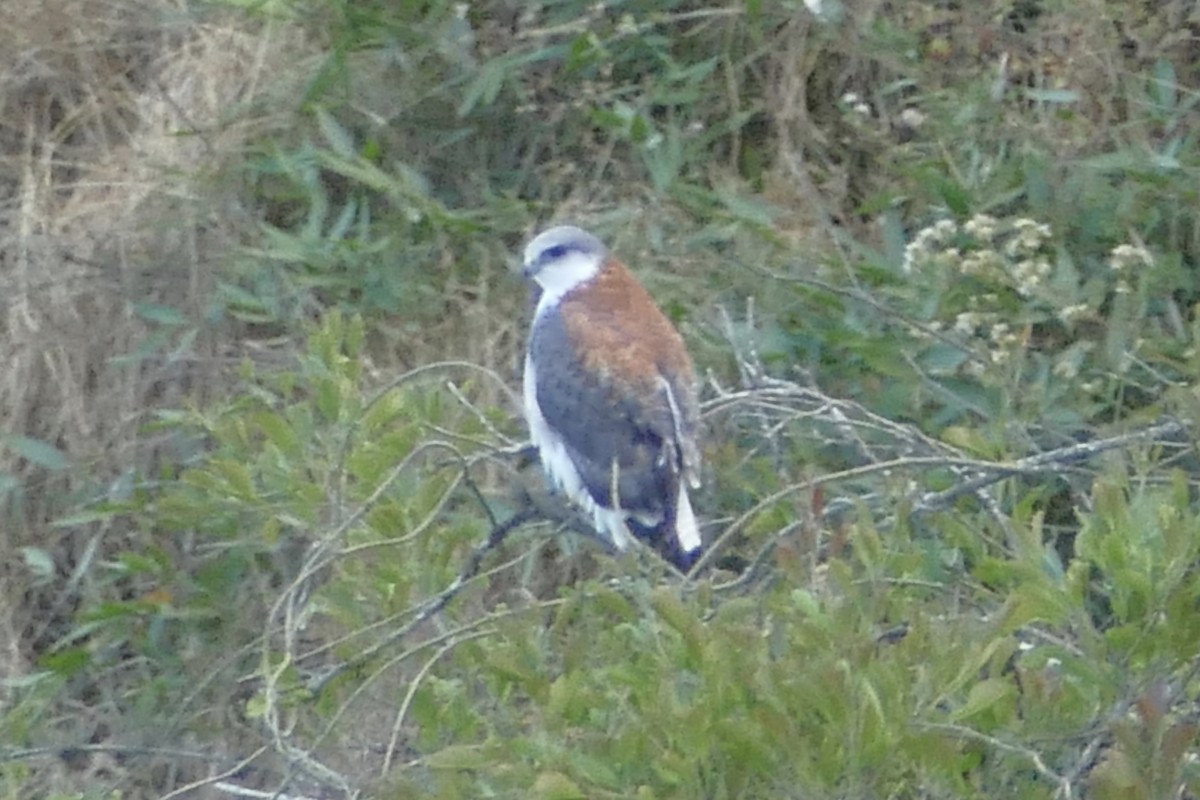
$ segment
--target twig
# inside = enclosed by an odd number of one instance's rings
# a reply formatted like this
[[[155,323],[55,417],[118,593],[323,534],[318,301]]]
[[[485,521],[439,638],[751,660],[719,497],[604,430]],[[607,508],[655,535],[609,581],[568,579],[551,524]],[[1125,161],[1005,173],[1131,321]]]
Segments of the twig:
[[[300,795],[293,795],[275,791],[265,791],[246,788],[224,781],[218,781],[213,784],[213,788],[231,795],[240,797],[257,798],[261,800],[316,800],[318,799]]]
[[[1060,788],[1064,785],[1064,778],[1046,765],[1040,753],[1034,750],[987,735],[968,727],[949,723],[939,723],[917,722],[918,727],[930,731],[945,733],[961,738],[968,739],[984,743],[998,750],[1022,756],[1032,764],[1037,772]]]
[[[460,573],[443,591],[426,602],[409,622],[354,658],[310,677],[306,687],[310,692],[317,693],[332,679],[349,669],[370,660],[381,650],[407,635],[414,629],[444,609],[470,580],[477,574],[485,556],[500,545],[510,532],[539,516],[532,503],[527,503],[505,522],[494,527],[486,540],[472,551]]]
[[[417,691],[435,664],[455,647],[463,642],[493,634],[496,629],[487,629],[462,638],[457,638],[445,644],[429,657],[409,682],[405,695],[396,714],[380,771],[380,776],[384,778],[390,770],[404,721]]]
[[[1051,450],[1005,464],[997,462],[985,473],[943,491],[928,493],[917,500],[911,513],[916,514],[927,513],[944,507],[958,497],[975,492],[984,487],[1015,474],[1043,472],[1052,468],[1060,468],[1080,461],[1089,459],[1101,453],[1126,446],[1136,442],[1182,434],[1188,430],[1185,425],[1175,421],[1169,421],[1146,429]]]
[[[46,757],[66,759],[77,753],[108,753],[125,756],[156,756],[177,759],[192,759],[215,762],[220,761],[229,761],[229,757],[217,756],[212,754],[175,748],[111,744],[72,744],[24,748],[0,749],[0,762]]]
[[[218,775],[209,777],[186,784],[171,791],[159,798],[159,800],[170,800],[174,798],[183,796],[204,786],[215,784],[225,778],[231,777],[247,767],[267,751],[265,744],[233,766]]]
[[[528,607],[497,610],[447,631],[424,640],[393,657],[358,684],[328,721],[322,731],[313,738],[312,745],[314,750],[331,735],[358,698],[365,693],[373,681],[395,666],[430,648],[441,645],[456,645],[468,640],[492,635],[496,632],[495,623],[533,610],[542,611],[555,607],[567,601],[561,598],[541,602]],[[505,564],[502,568],[506,569],[512,564]]]

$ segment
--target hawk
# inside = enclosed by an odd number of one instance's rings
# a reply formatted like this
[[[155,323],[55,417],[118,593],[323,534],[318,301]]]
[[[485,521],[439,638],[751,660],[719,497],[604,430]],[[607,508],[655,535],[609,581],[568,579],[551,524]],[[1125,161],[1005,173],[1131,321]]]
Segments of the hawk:
[[[698,409],[697,388],[692,364],[681,336],[626,266],[594,236],[576,226],[558,226],[542,232],[530,241],[524,250],[524,274],[540,287],[525,359],[523,383],[524,412],[544,470],[551,484],[583,511],[600,537],[618,551],[627,550],[635,537],[647,542],[680,569],[686,570],[698,557],[702,543],[688,488],[699,488]]]

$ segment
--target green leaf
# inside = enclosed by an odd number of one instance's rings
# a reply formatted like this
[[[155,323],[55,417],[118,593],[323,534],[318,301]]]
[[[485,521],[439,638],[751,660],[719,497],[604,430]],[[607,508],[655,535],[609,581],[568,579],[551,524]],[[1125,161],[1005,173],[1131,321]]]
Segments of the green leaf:
[[[169,326],[182,326],[189,322],[188,318],[179,310],[169,306],[135,301],[132,305],[135,314],[148,321]]]
[[[110,520],[120,512],[114,509],[103,509],[80,512],[59,518],[50,523],[53,528],[66,528],[84,526],[99,521]]]
[[[267,703],[266,699],[263,695],[259,694],[252,697],[246,702],[245,713],[248,719],[261,719],[267,710]]]
[[[567,777],[557,772],[544,772],[539,775],[534,784],[532,791],[532,796],[541,800],[583,800],[587,797],[579,787]]]
[[[85,647],[72,647],[42,656],[39,660],[39,665],[59,675],[67,677],[75,674],[86,667],[91,663],[91,652]]]
[[[716,196],[735,219],[756,226],[769,228],[778,214],[778,210],[759,198],[740,193],[732,187],[721,186],[716,189]]]
[[[1132,797],[1147,796],[1136,791],[1141,785],[1141,774],[1137,766],[1124,751],[1118,748],[1113,748],[1105,752],[1104,757],[1091,772],[1088,781],[1089,787],[1097,800],[1126,800]]]
[[[1161,58],[1154,64],[1151,94],[1162,113],[1169,114],[1174,110],[1177,103],[1177,75],[1172,63],[1167,59]]]
[[[22,557],[26,566],[35,576],[35,584],[44,585],[53,579],[57,573],[53,557],[43,548],[29,546],[21,548]]]
[[[683,604],[674,588],[665,586],[656,588],[651,595],[651,603],[658,615],[673,629],[681,635],[690,657],[695,664],[701,659],[703,647],[699,622],[693,613]]]
[[[315,115],[320,129],[326,141],[335,152],[342,156],[349,158],[356,158],[358,154],[353,138],[324,108],[316,108]]]
[[[942,200],[953,213],[961,218],[970,212],[971,198],[969,190],[960,183],[948,177],[944,177],[936,181],[936,189]]]
[[[943,375],[954,374],[968,359],[970,355],[966,348],[943,342],[939,342],[931,345],[922,352],[919,358],[919,364],[927,370],[933,373]]]
[[[249,500],[257,498],[254,482],[249,466],[242,462],[230,460],[220,460],[212,464],[214,471],[222,477],[227,486],[238,499]]]
[[[67,468],[68,462],[64,454],[55,447],[41,440],[23,436],[5,436],[4,441],[7,446],[20,456],[35,465],[54,471],[60,471]]]
[[[1060,104],[1070,104],[1079,101],[1079,94],[1076,90],[1062,89],[1041,89],[1031,88],[1024,91],[1027,98],[1036,102],[1040,102]]]
[[[1007,703],[1010,707],[1015,696],[1015,690],[1013,684],[1007,680],[995,678],[984,680],[974,685],[969,692],[966,702],[953,717],[958,720],[967,720],[986,712],[995,710],[999,705]]]
[[[475,78],[467,88],[457,109],[458,117],[467,117],[476,107],[492,105],[496,100],[506,81],[511,77],[516,77],[522,66],[544,60],[554,61],[559,59],[567,53],[568,45],[560,44],[525,53],[518,53],[493,59],[482,66],[477,73]]]
[[[296,432],[282,415],[274,412],[261,412],[250,415],[249,419],[266,435],[267,439],[285,455],[291,458],[300,458],[302,454],[302,447]]]
[[[273,307],[262,298],[234,284],[222,281],[218,283],[218,295],[229,313],[242,321],[254,323],[263,323],[276,321],[279,315]]]
[[[489,765],[489,759],[479,745],[452,745],[428,756],[425,760],[425,765],[432,769],[439,770],[468,770],[481,769]]]

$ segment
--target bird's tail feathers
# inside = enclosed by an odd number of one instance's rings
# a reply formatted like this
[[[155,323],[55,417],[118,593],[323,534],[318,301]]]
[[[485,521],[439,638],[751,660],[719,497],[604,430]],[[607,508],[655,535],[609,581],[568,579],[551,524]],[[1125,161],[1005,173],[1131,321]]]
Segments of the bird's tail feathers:
[[[681,480],[679,484],[674,523],[674,530],[680,549],[685,553],[692,553],[699,550],[702,544],[698,524],[691,505],[685,482]]]

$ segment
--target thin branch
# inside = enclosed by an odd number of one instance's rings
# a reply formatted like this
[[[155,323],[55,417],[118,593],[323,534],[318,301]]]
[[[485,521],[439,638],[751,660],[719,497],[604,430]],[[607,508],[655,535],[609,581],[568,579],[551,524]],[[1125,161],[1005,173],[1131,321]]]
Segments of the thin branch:
[[[380,771],[380,777],[386,776],[391,767],[406,716],[417,691],[435,664],[462,642],[494,634],[495,629],[487,629],[459,639],[457,638],[445,644],[429,657],[409,682],[405,695],[396,714]]]
[[[1169,421],[1152,427],[1115,436],[1072,445],[1048,451],[1007,463],[996,463],[986,472],[940,492],[927,493],[918,499],[912,510],[913,514],[927,513],[945,507],[962,495],[973,493],[1000,480],[1016,474],[1039,473],[1062,468],[1071,464],[1090,459],[1104,452],[1128,446],[1140,442],[1184,434],[1188,430],[1181,422]]]
[[[287,794],[276,791],[265,791],[246,788],[224,781],[218,781],[213,784],[214,789],[239,797],[255,798],[259,800],[318,800],[309,796]]]
[[[202,787],[214,784],[239,773],[260,757],[267,751],[267,747],[264,745],[228,769],[219,774],[186,784],[173,790],[162,796],[159,800],[171,800],[175,798],[184,796]]]
[[[376,653],[407,635],[414,629],[445,608],[478,572],[485,556],[500,545],[510,532],[539,516],[531,503],[524,506],[505,522],[492,528],[486,540],[472,551],[459,574],[442,592],[425,602],[409,622],[351,660],[344,662],[311,677],[306,687],[310,691],[317,694],[331,680],[347,670],[371,659]]]
[[[85,753],[107,753],[129,757],[150,756],[178,759],[192,759],[213,762],[229,762],[229,757],[175,748],[112,744],[72,744],[25,748],[0,749],[0,762],[23,760],[37,758],[52,758],[67,759],[76,754]]]
[[[1063,787],[1065,779],[1047,766],[1040,753],[1034,750],[987,735],[968,727],[954,724],[918,722],[917,726],[928,731],[944,733],[963,739],[968,739],[986,744],[994,749],[1018,755],[1028,760],[1037,772],[1052,782],[1059,788]]]

